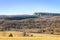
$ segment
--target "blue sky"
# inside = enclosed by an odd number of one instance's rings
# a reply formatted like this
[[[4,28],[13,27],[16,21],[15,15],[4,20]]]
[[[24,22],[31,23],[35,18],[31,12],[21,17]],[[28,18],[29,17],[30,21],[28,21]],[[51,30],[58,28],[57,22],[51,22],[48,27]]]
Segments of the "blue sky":
[[[60,13],[60,0],[0,0],[0,15],[25,15],[23,14],[27,15],[25,14],[29,15],[27,14],[31,15],[35,12],[49,12],[56,13]]]

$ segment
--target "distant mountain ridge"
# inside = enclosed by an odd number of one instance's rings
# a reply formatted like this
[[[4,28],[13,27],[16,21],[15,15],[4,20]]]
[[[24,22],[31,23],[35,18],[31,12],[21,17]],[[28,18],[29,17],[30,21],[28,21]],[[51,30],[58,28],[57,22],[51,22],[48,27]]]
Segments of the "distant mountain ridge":
[[[33,18],[45,17],[49,17],[56,16],[60,16],[60,13],[48,13],[38,12],[40,13],[37,12],[32,15],[0,15],[0,20],[20,20]]]
[[[38,12],[34,13],[34,15],[42,17],[40,16],[60,16],[60,13],[47,13],[41,12]]]
[[[38,16],[30,15],[8,15],[10,16],[6,15],[0,15],[0,20],[3,20],[1,19],[6,20],[20,20],[25,19],[34,18],[38,18]]]

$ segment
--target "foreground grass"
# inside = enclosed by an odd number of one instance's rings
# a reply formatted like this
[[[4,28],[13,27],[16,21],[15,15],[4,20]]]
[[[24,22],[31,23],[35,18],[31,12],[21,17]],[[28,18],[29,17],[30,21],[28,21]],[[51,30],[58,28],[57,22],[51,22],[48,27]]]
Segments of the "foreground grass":
[[[60,37],[0,37],[0,40],[60,40]]]
[[[32,36],[25,36],[26,37],[22,36],[24,34],[20,32],[15,32],[11,31],[9,32],[0,32],[0,40],[60,40],[60,35],[58,35],[46,34],[34,33],[29,33],[29,35],[33,34],[32,35],[34,36],[30,37]],[[13,37],[9,37],[10,32],[11,33],[13,34]]]

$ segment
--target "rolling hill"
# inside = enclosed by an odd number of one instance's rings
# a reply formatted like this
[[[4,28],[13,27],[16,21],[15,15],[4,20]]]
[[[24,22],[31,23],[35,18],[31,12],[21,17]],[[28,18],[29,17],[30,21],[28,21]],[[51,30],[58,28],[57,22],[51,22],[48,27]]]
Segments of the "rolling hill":
[[[20,20],[0,20],[0,31],[18,31],[25,32],[38,33],[42,33],[55,34],[60,34],[60,16],[55,16],[51,17],[44,17],[36,18],[32,18]]]

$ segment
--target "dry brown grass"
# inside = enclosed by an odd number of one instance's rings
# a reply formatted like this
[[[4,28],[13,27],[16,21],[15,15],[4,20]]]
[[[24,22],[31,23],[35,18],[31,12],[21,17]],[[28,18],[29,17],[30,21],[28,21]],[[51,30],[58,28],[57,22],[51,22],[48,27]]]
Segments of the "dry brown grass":
[[[47,36],[43,37],[0,37],[0,40],[60,40],[60,37],[48,37],[50,36],[46,37]]]
[[[3,35],[3,33],[4,32],[0,32],[0,35],[0,40],[60,40],[60,35],[56,35],[48,34],[43,34],[33,33],[29,33],[29,35],[33,34],[32,35],[34,36],[30,37],[32,36],[25,36],[26,37],[22,36],[22,32],[9,31],[6,31],[4,34],[6,34],[5,36],[2,36],[1,35]],[[8,37],[9,33],[13,33],[14,36],[13,37],[9,37],[9,35]]]

